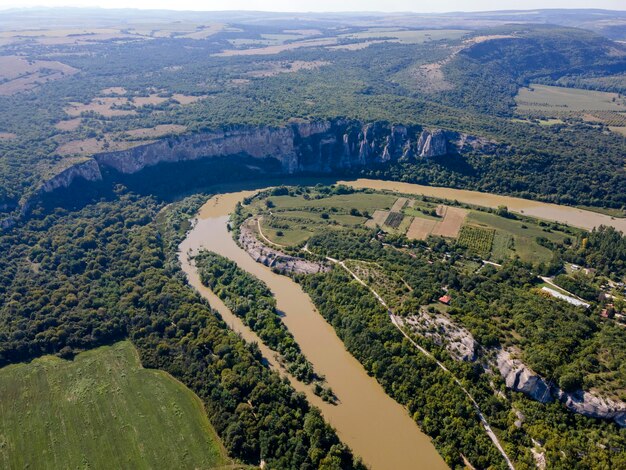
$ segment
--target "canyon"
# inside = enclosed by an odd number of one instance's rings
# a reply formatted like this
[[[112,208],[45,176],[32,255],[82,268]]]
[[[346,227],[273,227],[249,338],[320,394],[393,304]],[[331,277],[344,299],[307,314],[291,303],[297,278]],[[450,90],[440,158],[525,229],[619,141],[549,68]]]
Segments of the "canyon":
[[[218,157],[243,156],[278,162],[279,172],[291,175],[301,173],[327,174],[356,167],[384,163],[389,161],[458,156],[469,151],[481,151],[487,153],[494,151],[496,144],[484,138],[441,129],[429,129],[416,125],[407,126],[379,121],[366,123],[361,121],[338,118],[328,120],[306,121],[292,121],[282,126],[232,126],[204,132],[173,136],[123,150],[97,153],[61,170],[41,183],[29,197],[22,200],[19,205],[20,216],[24,216],[42,195],[60,188],[68,188],[75,180],[100,181],[104,170],[109,169],[122,174],[133,174],[158,164],[184,162]],[[0,228],[7,228],[15,222],[15,215],[0,221]]]

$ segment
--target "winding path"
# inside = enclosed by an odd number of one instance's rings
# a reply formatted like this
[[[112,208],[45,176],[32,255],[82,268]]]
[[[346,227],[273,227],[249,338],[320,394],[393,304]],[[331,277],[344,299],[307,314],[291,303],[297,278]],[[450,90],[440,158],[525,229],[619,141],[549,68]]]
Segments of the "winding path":
[[[367,288],[386,309],[392,323],[414,347],[427,357],[435,361],[438,366],[447,373],[451,375],[453,379],[469,399],[474,407],[479,418],[486,432],[504,459],[511,470],[515,470],[513,464],[485,417],[476,401],[473,397],[462,384],[458,378],[441,362],[434,357],[429,351],[419,345],[405,332],[401,325],[401,321],[393,313],[384,300],[374,289],[369,286],[362,280],[351,270],[346,266],[345,262],[333,258],[327,257],[328,260],[339,265],[344,269],[358,282]]]
[[[264,356],[272,362],[273,354],[262,347],[263,343],[206,288],[200,283],[198,272],[186,256],[200,249],[211,250],[236,262],[238,266],[266,283],[277,301],[277,309],[284,314],[282,319],[305,355],[319,373],[325,376],[326,381],[340,401],[337,405],[327,404],[312,393],[311,388],[292,381],[293,386],[305,393],[309,401],[320,409],[324,417],[337,431],[340,438],[372,469],[407,470],[444,470],[447,466],[428,436],[422,432],[404,407],[387,395],[382,387],[347,350],[334,330],[318,312],[308,296],[296,282],[289,278],[275,273],[267,267],[254,261],[247,252],[237,245],[227,228],[228,216],[238,201],[251,194],[242,192],[221,195],[208,201],[201,210],[197,221],[180,247],[180,261],[191,285],[219,309],[226,322],[244,337],[259,343]]]

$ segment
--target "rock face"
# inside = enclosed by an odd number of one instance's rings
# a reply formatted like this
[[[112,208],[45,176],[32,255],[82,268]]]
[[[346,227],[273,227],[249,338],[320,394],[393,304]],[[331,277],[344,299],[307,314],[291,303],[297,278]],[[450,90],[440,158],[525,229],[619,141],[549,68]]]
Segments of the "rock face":
[[[509,352],[501,349],[497,355],[497,366],[508,388],[524,393],[534,400],[544,403],[550,402],[557,399],[572,411],[589,417],[613,420],[621,427],[626,427],[626,403],[614,401],[610,399],[598,396],[592,393],[581,390],[569,393],[560,390],[557,386],[550,384],[543,378],[535,373],[520,361],[512,358]]]
[[[477,359],[477,344],[472,334],[466,329],[455,324],[447,315],[439,313],[435,314],[431,314],[422,309],[419,313],[402,319],[402,324],[417,333],[432,340],[435,344],[444,346],[449,353],[455,360],[462,361],[473,361]]]
[[[68,188],[76,179],[81,178],[90,181],[98,181],[102,180],[102,175],[98,163],[93,159],[89,159],[82,162],[72,165],[58,173],[46,181],[26,200],[20,204],[20,216],[22,217],[26,215],[30,209],[31,205],[44,193],[49,193],[60,188]],[[16,222],[16,217],[10,217],[0,221],[0,228],[7,229],[13,226]]]
[[[342,119],[328,121],[296,122],[280,127],[260,127],[240,126],[209,132],[175,137],[121,151],[101,153],[94,156],[98,164],[111,167],[122,173],[133,173],[162,162],[175,162],[231,155],[245,155],[257,158],[276,158],[280,163],[283,171],[290,174],[301,172],[331,172],[335,170],[419,156],[424,157],[442,156],[480,147],[486,142],[475,137],[442,130],[423,130],[418,126],[390,125],[382,122],[366,123]],[[468,146],[467,142],[476,143],[473,147]]]
[[[433,131],[423,130],[418,140],[417,149],[418,155],[422,157],[433,157],[442,156],[448,154],[448,139],[445,132],[441,128]]]
[[[283,172],[288,174],[301,173],[329,173],[339,170],[391,161],[439,157],[471,151],[491,152],[494,143],[481,138],[440,129],[426,130],[419,126],[391,125],[385,122],[364,123],[360,121],[339,118],[328,120],[290,122],[282,127],[252,126],[235,126],[207,132],[171,137],[125,150],[95,154],[93,158],[69,167],[43,183],[30,199],[20,204],[21,217],[25,215],[34,201],[43,193],[68,186],[77,178],[95,181],[102,179],[101,168],[108,167],[125,174],[131,174],[161,163],[171,163],[216,157],[242,155],[261,159],[272,158],[278,161]],[[12,216],[0,221],[0,228],[8,228],[16,222]]]
[[[243,248],[255,261],[284,273],[311,274],[330,271],[330,269],[327,265],[311,261],[288,255],[276,249],[271,248],[259,241],[255,232],[255,227],[258,221],[253,218],[245,221],[240,228],[239,243]]]
[[[520,361],[512,358],[509,352],[501,348],[497,354],[497,367],[505,381],[507,387],[513,390],[524,393],[539,402],[546,403],[553,401],[552,395],[550,391],[550,387],[542,377],[535,373]]]
[[[622,402],[618,402],[592,394],[581,390],[576,392],[568,393],[558,390],[556,393],[560,400],[569,409],[573,411],[590,417],[608,419],[613,419],[620,427],[626,427],[626,404]]]
[[[44,192],[50,192],[56,189],[69,187],[76,178],[82,178],[88,181],[100,181],[102,177],[99,166],[95,160],[91,159],[69,167],[48,180],[42,185],[40,190]]]

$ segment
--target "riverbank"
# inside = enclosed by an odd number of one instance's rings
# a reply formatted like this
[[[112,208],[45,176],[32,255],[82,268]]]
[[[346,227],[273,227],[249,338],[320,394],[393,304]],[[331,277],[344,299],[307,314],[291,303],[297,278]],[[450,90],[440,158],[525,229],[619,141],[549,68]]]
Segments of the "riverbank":
[[[339,400],[339,405],[329,405],[313,394],[311,388],[292,380],[292,384],[298,390],[304,392],[311,403],[320,408],[324,416],[336,429],[341,439],[373,469],[441,469],[448,468],[427,435],[422,432],[403,407],[389,397],[375,379],[369,376],[363,367],[345,348],[333,329],[316,310],[307,294],[291,279],[277,274],[267,267],[255,262],[245,251],[236,244],[227,228],[228,217],[238,202],[252,195],[253,190],[217,195],[201,208],[195,225],[181,245],[179,259],[191,285],[216,307],[226,322],[245,339],[262,345],[257,336],[226,308],[209,289],[201,285],[197,271],[188,258],[188,254],[204,248],[213,251],[234,261],[241,268],[265,282],[276,298],[278,310],[285,315],[282,319],[300,346],[301,350],[319,373],[323,374]],[[276,367],[272,360],[274,352],[262,346],[261,353]]]
[[[611,226],[626,233],[626,219],[619,219],[597,212],[572,207],[513,197],[467,190],[423,185],[384,180],[356,179],[357,180],[338,181],[337,183],[359,189],[368,189],[392,191],[404,194],[421,195],[455,201],[494,209],[505,205],[509,211],[549,221],[557,222],[589,230],[599,227],[600,225]]]

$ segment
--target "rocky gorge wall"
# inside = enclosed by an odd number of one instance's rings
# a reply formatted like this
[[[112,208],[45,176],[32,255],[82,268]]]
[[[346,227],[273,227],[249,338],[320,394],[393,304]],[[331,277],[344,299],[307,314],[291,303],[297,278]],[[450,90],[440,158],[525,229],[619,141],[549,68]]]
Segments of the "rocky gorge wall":
[[[99,165],[111,167],[122,173],[135,173],[147,167],[166,162],[178,162],[198,159],[241,154],[257,158],[274,158],[279,161],[284,172],[290,174],[301,172],[324,172],[395,160],[413,158],[429,158],[461,153],[466,150],[484,148],[488,141],[475,137],[440,129],[430,130],[417,126],[390,125],[382,122],[364,123],[357,121],[338,119],[333,120],[291,123],[281,127],[262,127],[238,126],[204,133],[173,137],[122,151],[100,153],[93,156]]]
[[[77,178],[96,182],[102,179],[101,170],[106,167],[124,174],[132,174],[161,163],[174,163],[218,157],[241,155],[261,159],[271,158],[278,161],[282,172],[287,174],[306,173],[324,173],[397,160],[405,161],[459,155],[465,152],[478,150],[488,153],[495,147],[494,143],[479,137],[441,129],[427,129],[420,126],[391,125],[385,122],[364,122],[346,119],[291,122],[280,127],[258,126],[233,126],[206,132],[170,137],[124,150],[98,153],[67,168],[46,180],[26,199],[21,201],[18,216],[24,216],[42,194],[69,187]],[[14,214],[0,221],[0,229],[12,226],[16,219]]]
[[[498,372],[503,379],[507,388],[524,394],[533,400],[543,403],[558,401],[573,412],[594,418],[613,420],[621,427],[626,427],[626,403],[597,395],[588,391],[580,390],[565,392],[552,382],[538,374],[517,358],[515,352],[502,348],[481,348],[469,331],[456,323],[446,314],[431,315],[422,308],[419,313],[399,320],[400,324],[416,334],[428,338],[436,344],[445,347],[452,358],[458,361],[479,361],[487,371]]]

